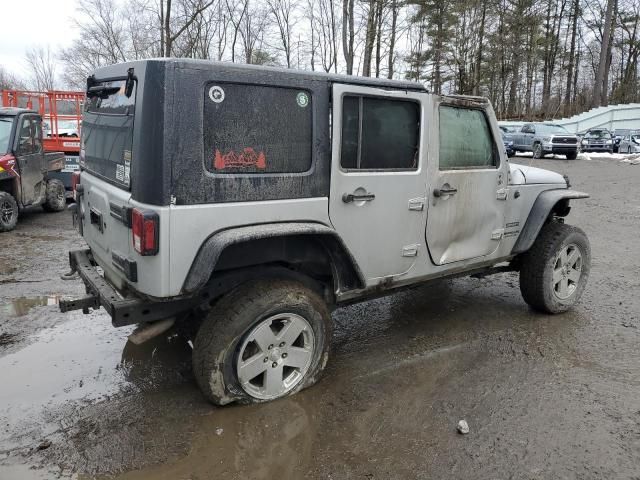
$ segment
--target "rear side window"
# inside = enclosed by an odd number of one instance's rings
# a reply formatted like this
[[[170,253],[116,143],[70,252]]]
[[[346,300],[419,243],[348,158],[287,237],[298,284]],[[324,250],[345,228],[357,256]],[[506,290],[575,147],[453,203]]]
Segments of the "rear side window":
[[[205,164],[208,170],[217,174],[228,174],[232,173],[255,174],[300,173],[310,170],[312,162],[312,99],[310,93],[300,89],[241,84],[213,83],[205,87],[204,112],[204,134]]]
[[[343,96],[341,166],[346,169],[378,170],[382,169],[399,170],[417,170],[420,120],[420,108],[417,102],[358,96]]]
[[[496,168],[498,161],[497,151],[484,111],[462,107],[442,106],[439,109],[439,118],[440,122],[439,135],[440,144],[439,151],[439,166],[440,170],[472,168]]]

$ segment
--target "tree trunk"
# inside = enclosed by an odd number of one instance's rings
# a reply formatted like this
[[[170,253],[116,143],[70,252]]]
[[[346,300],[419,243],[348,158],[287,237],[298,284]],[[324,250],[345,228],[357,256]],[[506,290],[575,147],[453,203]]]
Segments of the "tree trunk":
[[[170,20],[171,4],[172,0],[167,0],[165,18],[164,32],[165,38],[165,55],[163,56],[169,57],[171,56],[172,42],[170,27]]]
[[[572,106],[572,91],[575,57],[575,53],[577,30],[579,11],[579,0],[573,0],[574,4],[573,9],[572,28],[569,61],[567,73],[566,87],[564,105],[565,109],[564,112],[565,116],[569,116],[571,114]]]
[[[346,65],[346,72],[349,76],[353,74],[353,69],[354,53],[353,49],[354,45],[354,20],[353,16],[354,10],[354,0],[343,0],[343,26],[342,31],[343,49]]]
[[[398,15],[398,8],[396,0],[392,0],[391,5],[391,9],[392,19],[390,37],[389,49],[388,64],[388,69],[387,78],[392,79],[394,72],[394,52],[396,40],[397,19]]]
[[[592,107],[596,107],[601,105],[603,96],[603,91],[605,75],[605,71],[607,68],[612,19],[615,0],[607,0],[607,5],[602,42],[600,53],[597,75],[596,75],[592,100]]]
[[[612,57],[612,46],[613,42],[614,30],[613,25],[611,25],[609,38],[607,46],[606,62],[602,84],[601,100],[600,104],[604,106],[608,105],[608,93],[609,75]],[[617,15],[617,10],[618,4],[617,0],[613,0],[614,2],[614,12],[612,15],[611,22],[609,23],[613,24]]]
[[[371,63],[376,34],[377,21],[376,16],[378,9],[378,2],[375,0],[369,0],[369,10],[367,15],[367,19],[365,35],[365,42],[363,59],[362,70],[362,76],[369,77],[371,76]]]
[[[476,54],[476,62],[474,76],[474,80],[473,95],[480,95],[481,72],[481,68],[483,53],[483,45],[485,29],[486,11],[487,6],[487,2],[483,0],[482,5],[482,12],[481,21],[478,34],[478,46]]]

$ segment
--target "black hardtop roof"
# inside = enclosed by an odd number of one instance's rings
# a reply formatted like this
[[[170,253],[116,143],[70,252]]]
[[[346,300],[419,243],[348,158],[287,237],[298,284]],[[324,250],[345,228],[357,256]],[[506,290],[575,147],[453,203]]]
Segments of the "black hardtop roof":
[[[11,107],[0,107],[0,115],[7,116],[16,116],[23,113],[30,113],[37,114],[37,112],[33,110],[23,108]]]
[[[222,69],[227,72],[252,73],[264,72],[265,76],[269,78],[270,82],[276,83],[279,77],[284,78],[296,78],[302,80],[306,79],[374,87],[392,89],[397,89],[428,92],[422,84],[411,81],[364,77],[282,68],[205,60],[181,58],[153,58],[144,60],[130,62],[99,68],[95,72],[96,80],[112,77],[116,69],[126,73],[126,68],[133,67],[147,63],[157,63],[172,64],[178,67],[202,70],[211,70]]]

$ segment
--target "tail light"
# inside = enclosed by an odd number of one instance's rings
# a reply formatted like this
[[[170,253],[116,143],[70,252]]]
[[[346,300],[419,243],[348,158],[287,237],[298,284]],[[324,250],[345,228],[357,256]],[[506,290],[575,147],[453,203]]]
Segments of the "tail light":
[[[76,195],[77,187],[80,182],[80,177],[81,173],[80,171],[76,171],[72,173],[71,178],[71,186],[74,200],[78,200]]]
[[[154,212],[148,211],[144,211],[134,208],[131,214],[132,236],[134,249],[142,256],[148,256],[157,255],[159,248],[159,216]]]

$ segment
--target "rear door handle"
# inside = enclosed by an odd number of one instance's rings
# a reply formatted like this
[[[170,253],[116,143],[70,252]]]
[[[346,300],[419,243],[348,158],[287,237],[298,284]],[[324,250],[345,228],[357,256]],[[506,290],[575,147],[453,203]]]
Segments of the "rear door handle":
[[[349,194],[345,193],[342,197],[342,201],[345,203],[349,203],[361,201],[372,201],[375,199],[375,195],[373,193],[359,194]]]
[[[446,184],[439,189],[434,189],[433,191],[433,195],[438,198],[443,196],[450,195],[454,195],[459,191],[455,188],[453,188]]]

